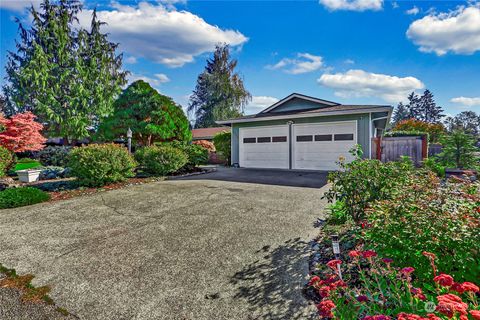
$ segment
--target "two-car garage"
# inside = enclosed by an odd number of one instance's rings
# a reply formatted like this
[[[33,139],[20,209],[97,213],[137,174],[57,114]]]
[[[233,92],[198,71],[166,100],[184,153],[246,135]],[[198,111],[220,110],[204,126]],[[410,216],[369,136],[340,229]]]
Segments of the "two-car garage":
[[[347,161],[351,159],[349,151],[357,142],[357,121],[342,121],[340,122],[333,122],[279,125],[271,126],[245,127],[239,129],[239,163],[240,167],[319,170],[333,170],[338,169],[337,161],[343,156]]]

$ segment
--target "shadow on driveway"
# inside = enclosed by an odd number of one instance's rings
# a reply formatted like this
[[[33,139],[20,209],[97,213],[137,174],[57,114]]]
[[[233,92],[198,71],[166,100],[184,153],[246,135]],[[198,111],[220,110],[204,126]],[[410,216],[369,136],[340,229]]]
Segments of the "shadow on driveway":
[[[322,171],[300,171],[290,170],[268,169],[233,168],[218,167],[216,172],[194,176],[174,178],[174,179],[185,180],[214,180],[234,182],[249,183],[284,186],[310,188],[321,188],[327,184],[327,180],[328,172]]]
[[[243,270],[238,272],[232,277],[231,282],[237,289],[234,299],[244,299],[249,305],[250,311],[255,319],[281,320],[286,319],[308,319],[314,317],[315,313],[308,312],[306,306],[306,301],[299,292],[301,291],[308,271],[306,261],[307,243],[297,238],[286,241],[282,246],[272,249],[268,245],[262,248],[258,253],[264,253],[264,257],[260,261],[256,261],[246,266]]]

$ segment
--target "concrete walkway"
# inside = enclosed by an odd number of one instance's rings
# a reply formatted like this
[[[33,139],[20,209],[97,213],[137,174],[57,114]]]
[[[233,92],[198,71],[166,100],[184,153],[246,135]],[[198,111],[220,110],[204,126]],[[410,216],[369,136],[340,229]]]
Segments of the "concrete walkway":
[[[323,214],[324,201],[320,199],[325,188],[309,188],[226,181],[209,179],[208,174],[191,180],[177,180],[146,184],[58,202],[0,211],[0,262],[7,267],[15,268],[20,273],[32,273],[36,275],[34,285],[52,285],[52,297],[56,303],[82,319],[303,319],[312,317],[314,310],[303,298],[300,291],[307,272],[306,243],[317,234],[312,223]]]

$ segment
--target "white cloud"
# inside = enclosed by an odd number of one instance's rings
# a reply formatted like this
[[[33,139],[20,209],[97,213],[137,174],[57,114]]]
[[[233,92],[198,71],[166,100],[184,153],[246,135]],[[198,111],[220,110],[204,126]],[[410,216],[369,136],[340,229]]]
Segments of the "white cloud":
[[[251,102],[246,106],[245,111],[246,114],[255,114],[270,106],[279,101],[277,98],[268,96],[253,96]]]
[[[480,106],[480,97],[465,97],[461,96],[461,97],[452,98],[450,101],[453,103],[459,104],[463,106],[468,107]]]
[[[345,63],[343,64],[348,64],[352,65],[355,64],[355,61],[351,59],[347,59],[343,61]]]
[[[406,14],[411,15],[417,15],[420,11],[420,9],[416,6],[414,6],[410,9],[405,11]]]
[[[137,58],[133,56],[128,56],[130,57],[125,58],[123,61],[128,64],[136,64],[137,62]]]
[[[323,59],[321,56],[317,56],[307,53],[298,53],[296,59],[284,58],[274,65],[267,65],[268,69],[276,70],[280,69],[287,73],[294,74],[299,74],[311,72],[317,70],[323,66]]]
[[[39,7],[41,0],[3,0],[1,1],[0,2],[0,8],[12,11],[21,12],[25,11],[25,9],[29,8],[33,5],[35,8],[39,8]]]
[[[361,70],[356,70],[352,69],[344,73],[328,74],[324,74],[317,80],[319,84],[335,90],[335,95],[345,98],[350,97],[378,97],[388,102],[395,103],[405,100],[408,94],[413,91],[426,87],[421,81],[414,77],[400,77],[382,74],[377,74],[368,72]]]
[[[226,43],[236,47],[244,43],[249,39],[237,30],[224,30],[219,27],[210,24],[200,17],[188,11],[177,11],[172,7],[159,3],[155,5],[145,2],[141,2],[137,5],[123,5],[113,2],[111,10],[97,11],[98,18],[107,23],[104,27],[104,31],[109,33],[111,40],[121,43],[119,48],[136,57],[142,57],[172,67],[179,67],[187,63],[194,61],[194,57],[214,50],[216,43]],[[89,27],[92,10],[84,10],[79,17],[81,25]]]
[[[333,11],[338,10],[363,11],[370,10],[377,11],[383,9],[383,0],[319,0],[320,4],[324,5],[328,9]]]
[[[461,6],[456,10],[446,13],[431,13],[427,16],[413,22],[409,27],[407,31],[407,37],[420,47],[420,51],[425,52],[435,52],[438,56],[451,52],[458,54],[472,54],[480,49],[480,4],[467,7]]]
[[[138,80],[142,80],[149,83],[151,86],[158,89],[158,88],[161,84],[169,82],[170,80],[167,75],[160,73],[156,74],[152,77],[149,76],[132,73],[129,76],[128,80],[129,84]]]

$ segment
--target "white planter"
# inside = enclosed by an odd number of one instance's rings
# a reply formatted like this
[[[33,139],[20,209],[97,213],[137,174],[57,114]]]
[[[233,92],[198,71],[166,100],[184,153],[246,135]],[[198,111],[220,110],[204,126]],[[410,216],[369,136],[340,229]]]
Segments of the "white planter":
[[[28,169],[26,170],[22,170],[16,171],[20,181],[28,183],[38,181],[40,176],[41,170],[34,170]]]

